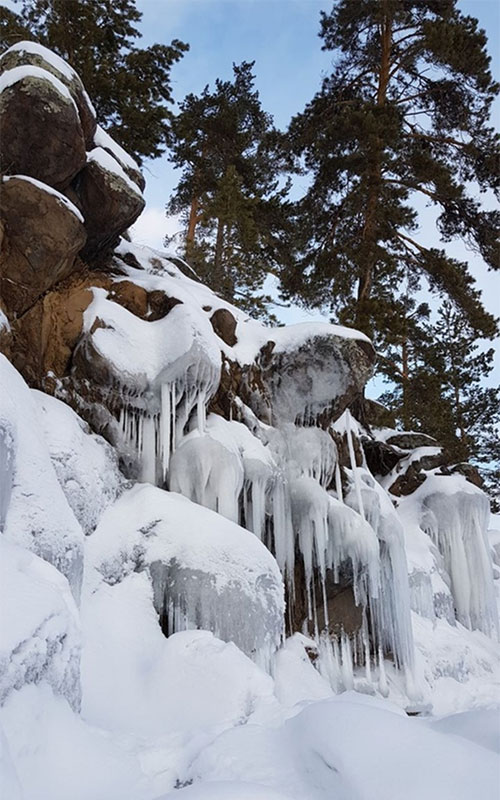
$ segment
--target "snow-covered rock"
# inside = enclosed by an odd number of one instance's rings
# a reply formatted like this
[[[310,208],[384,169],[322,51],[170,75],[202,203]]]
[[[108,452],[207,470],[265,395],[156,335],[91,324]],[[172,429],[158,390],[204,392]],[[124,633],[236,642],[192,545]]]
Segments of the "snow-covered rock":
[[[59,484],[42,431],[37,407],[31,392],[19,374],[1,353],[0,355],[0,444],[2,455],[0,502],[0,529],[7,540],[31,551],[52,564],[66,576],[75,597],[79,598],[83,569],[83,532],[74,515]]]
[[[0,538],[0,706],[9,695],[27,684],[49,683],[56,694],[64,696],[76,711],[80,705],[80,630],[77,610],[67,582],[63,575],[48,563],[37,556]]]
[[[271,554],[254,535],[230,521],[174,492],[167,492],[147,484],[138,485],[126,492],[105,511],[96,530],[87,542],[87,592],[97,591],[103,583],[111,587],[121,582],[134,572],[144,572],[152,588],[152,601],[165,633],[200,628],[211,631],[222,640],[234,642],[246,653],[264,666],[269,666],[271,657],[279,645],[283,634],[284,599],[282,578],[277,564]]]
[[[43,434],[58,481],[70,506],[85,534],[90,534],[95,528],[100,517],[107,506],[116,499],[125,484],[125,479],[119,470],[115,451],[103,438],[92,433],[88,427],[68,405],[45,393],[33,389],[33,396],[38,409],[38,415]]]

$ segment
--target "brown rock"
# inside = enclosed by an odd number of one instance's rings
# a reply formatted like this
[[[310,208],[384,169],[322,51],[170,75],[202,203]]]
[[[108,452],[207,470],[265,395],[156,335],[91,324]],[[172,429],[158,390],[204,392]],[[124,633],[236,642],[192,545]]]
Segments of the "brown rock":
[[[86,236],[83,224],[61,199],[32,182],[21,177],[12,177],[2,183],[0,199],[0,215],[4,228],[4,237],[0,259],[0,294],[10,312],[16,315],[23,313],[45,292],[73,271],[76,255],[85,242]]]
[[[23,65],[31,65],[45,70],[53,75],[67,87],[77,107],[83,132],[85,143],[89,149],[92,145],[96,129],[96,121],[95,114],[82,82],[77,73],[72,70],[70,77],[68,65],[61,64],[61,69],[58,69],[55,63],[58,57],[53,53],[40,45],[36,45],[38,52],[30,52],[30,49],[21,49],[24,43],[29,48],[33,46],[32,42],[20,43],[9,49],[0,56],[0,73]],[[48,55],[44,58],[44,52]]]
[[[13,362],[28,383],[38,388],[47,389],[46,380],[49,374],[57,379],[67,375],[71,368],[75,348],[81,338],[83,326],[83,314],[93,298],[92,287],[109,288],[111,281],[110,276],[91,273],[72,277],[58,285],[57,290],[48,293],[42,298],[12,326],[15,344]]]
[[[74,182],[73,187],[79,197],[84,216],[88,236],[87,243],[82,253],[83,259],[92,261],[104,252],[110,251],[118,242],[120,234],[133,224],[144,208],[144,200],[138,189],[134,191],[130,185],[116,173],[103,166],[96,160],[90,160]]]
[[[86,158],[84,137],[77,108],[71,97],[59,91],[53,84],[49,73],[39,70],[36,75],[25,75],[0,93],[0,140],[2,144],[0,155],[0,172],[31,176],[57,189],[64,189],[84,166]]]
[[[237,342],[237,338],[235,334],[237,323],[235,318],[231,312],[227,309],[221,308],[214,312],[210,320],[213,328],[215,332],[224,342],[230,346],[234,346]]]

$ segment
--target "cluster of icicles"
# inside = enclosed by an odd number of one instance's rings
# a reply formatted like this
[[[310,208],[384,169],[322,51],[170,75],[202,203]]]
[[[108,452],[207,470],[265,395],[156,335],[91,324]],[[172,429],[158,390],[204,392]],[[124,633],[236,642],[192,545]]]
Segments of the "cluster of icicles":
[[[382,664],[382,653],[390,652],[396,664],[410,676],[413,668],[413,649],[406,558],[399,524],[389,500],[389,509],[383,507],[385,492],[379,491],[369,473],[356,465],[349,412],[344,416],[352,469],[347,470],[349,491],[343,492],[337,449],[333,438],[323,429],[288,424],[279,429],[262,424],[247,407],[240,406],[242,422],[230,421],[206,412],[211,387],[208,383],[179,380],[162,385],[156,407],[150,402],[139,405],[136,398],[121,410],[119,422],[122,449],[135,457],[139,479],[169,488],[249,529],[272,550],[285,578],[290,608],[297,593],[306,589],[306,617],[303,632],[314,636],[320,647],[320,667],[336,688],[351,685],[354,665],[363,664],[369,681],[373,657]],[[339,620],[329,620],[326,585],[328,574],[337,584],[344,569],[351,577],[355,603],[363,609],[363,623],[357,635],[328,636],[329,626]],[[303,562],[306,586],[296,586],[296,560],[299,554]],[[378,666],[379,681],[383,681],[383,666]],[[172,620],[182,618],[171,609]]]

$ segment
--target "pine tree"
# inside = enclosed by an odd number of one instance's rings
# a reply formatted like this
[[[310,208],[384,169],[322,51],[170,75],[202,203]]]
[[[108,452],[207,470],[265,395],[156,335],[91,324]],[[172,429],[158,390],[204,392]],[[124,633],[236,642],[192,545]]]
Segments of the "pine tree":
[[[271,299],[262,294],[262,286],[268,272],[275,270],[280,247],[279,233],[284,226],[287,185],[280,185],[280,175],[284,166],[276,144],[278,133],[273,129],[271,116],[262,109],[258,92],[254,87],[253,62],[233,66],[234,77],[232,81],[217,80],[213,91],[208,85],[200,95],[189,94],[180,105],[180,112],[173,122],[170,160],[182,170],[181,178],[167,205],[167,213],[181,215],[185,225],[184,236],[184,254],[202,280],[227,299],[236,303],[255,316],[267,316],[266,305]]]
[[[448,256],[445,250],[429,246],[419,228],[419,217],[414,201],[419,196],[439,211],[437,225],[444,243],[457,237],[480,254],[490,268],[499,268],[497,238],[500,212],[485,210],[469,192],[471,182],[480,192],[499,191],[498,137],[488,124],[490,108],[498,89],[490,74],[485,35],[473,18],[461,14],[453,0],[338,0],[330,14],[322,13],[321,28],[324,49],[335,53],[336,61],[332,73],[324,79],[321,90],[289,126],[290,146],[311,179],[310,188],[296,207],[296,233],[282,277],[285,297],[297,297],[309,305],[329,305],[345,321],[377,337],[407,275],[425,279],[430,289],[449,296],[479,334],[489,337],[495,334],[496,322],[484,309],[467,265]]]
[[[399,420],[405,429],[422,430],[436,438],[445,449],[449,458],[455,462],[470,461],[479,467],[491,494],[500,470],[500,387],[484,386],[485,381],[493,369],[494,350],[480,348],[474,331],[463,314],[456,311],[450,301],[445,301],[440,308],[436,323],[421,322],[418,339],[414,336],[406,374],[396,367],[389,377],[394,387],[380,399],[395,409]]]
[[[189,47],[176,39],[169,45],[155,44],[143,49],[136,46],[136,41],[141,35],[136,26],[143,16],[133,0],[15,0],[22,5],[19,15],[5,9],[2,17],[0,47],[2,51],[23,38],[33,39],[48,47],[67,60],[80,76],[96,108],[99,121],[125,149],[141,161],[145,158],[159,156],[166,148],[169,123],[172,115],[168,107],[172,100],[170,73],[172,67]]]

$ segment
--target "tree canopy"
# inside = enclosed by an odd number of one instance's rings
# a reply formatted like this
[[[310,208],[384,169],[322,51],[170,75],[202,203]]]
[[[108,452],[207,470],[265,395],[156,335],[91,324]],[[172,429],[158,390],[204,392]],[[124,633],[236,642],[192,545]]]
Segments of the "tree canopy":
[[[181,103],[179,113],[173,121],[170,160],[182,169],[181,178],[168,203],[167,212],[181,215],[185,225],[184,236],[185,256],[203,280],[222,295],[255,315],[266,316],[266,299],[261,290],[267,274],[276,266],[279,237],[284,218],[283,207],[287,186],[279,183],[284,164],[276,147],[276,132],[273,127],[271,116],[262,109],[258,93],[254,86],[253,63],[245,62],[233,66],[233,80],[217,80],[213,89],[207,86],[199,96],[190,93]]]
[[[285,295],[312,305],[329,306],[348,324],[353,324],[378,339],[389,318],[402,314],[401,288],[409,279],[417,289],[422,278],[430,289],[451,299],[478,335],[490,337],[496,333],[496,321],[484,308],[467,263],[451,258],[444,247],[433,247],[419,228],[418,196],[438,210],[437,226],[444,244],[457,237],[480,255],[489,268],[499,269],[498,231],[500,212],[485,210],[473,192],[499,192],[498,149],[499,138],[489,124],[490,106],[499,89],[490,74],[485,35],[475,19],[461,14],[454,0],[340,0],[320,19],[323,48],[335,53],[333,72],[325,78],[319,92],[289,126],[289,144],[304,171],[312,176],[308,191],[296,205],[292,256],[281,272]]]

